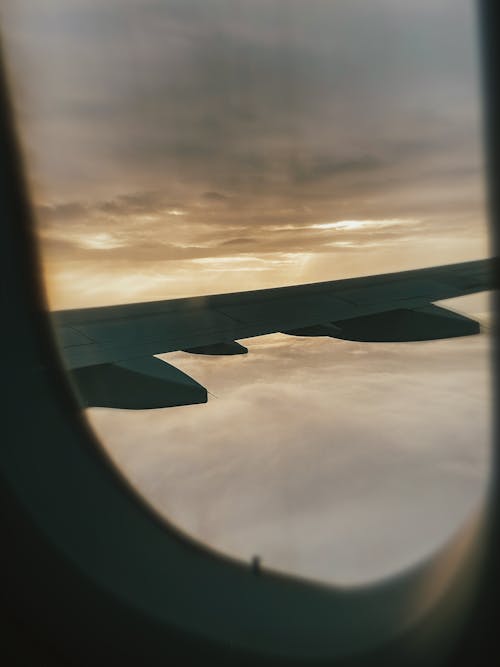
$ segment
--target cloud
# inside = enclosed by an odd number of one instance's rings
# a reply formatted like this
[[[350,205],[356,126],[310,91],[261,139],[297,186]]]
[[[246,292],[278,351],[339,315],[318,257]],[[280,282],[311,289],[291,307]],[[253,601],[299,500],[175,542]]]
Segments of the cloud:
[[[227,198],[226,196],[220,193],[216,192],[204,192],[202,195],[203,198],[210,201],[219,201],[224,202],[228,199]]]
[[[45,112],[30,114],[29,125],[46,192],[70,192],[114,190],[119,182],[136,191],[170,187],[173,182],[188,197],[198,192],[265,198],[271,195],[293,201],[328,197],[334,206],[347,188],[358,201],[371,191],[385,188],[388,198],[401,202],[397,185],[410,179],[427,188],[431,170],[447,180],[453,170],[479,166],[476,58],[468,3],[420,2],[418,10],[379,0],[368,8],[337,1],[334,8],[316,0],[305,6],[293,1],[279,11],[268,3],[219,2],[176,4],[143,3],[140,11],[132,5],[57,3],[22,15],[23,1],[17,9],[24,21],[13,22],[12,35],[20,35],[13,46],[29,58],[21,38],[31,38],[31,108]],[[443,199],[455,188],[443,187]]]
[[[346,160],[333,160],[327,156],[317,156],[312,160],[306,161],[302,161],[293,160],[291,167],[293,176],[293,180],[297,183],[307,183],[335,178],[341,175],[374,171],[379,170],[382,164],[377,158],[368,156],[361,158]]]
[[[256,553],[262,557],[264,566],[330,583],[359,583],[393,574],[429,555],[444,542],[478,506],[488,485],[490,459],[489,347],[485,336],[417,344],[362,344],[324,339],[304,339],[279,335],[248,340],[249,354],[246,358],[202,358],[174,352],[164,358],[205,384],[212,394],[207,405],[138,413],[93,409],[87,414],[114,460],[153,506],[182,531],[218,550],[248,561]]]
[[[40,9],[20,0],[7,11],[6,20],[17,106],[30,165],[49,285],[70,274],[90,284],[99,273],[102,285],[99,303],[123,298],[119,270],[144,276],[162,273],[171,288],[173,271],[190,294],[252,287],[243,262],[221,282],[218,260],[230,254],[242,258],[259,255],[270,267],[254,277],[255,288],[422,266],[436,256],[439,263],[479,257],[486,252],[477,52],[470,3],[426,0],[415,7],[389,0],[379,0],[358,6],[344,0],[332,4],[317,0],[280,3],[216,0],[160,3],[156,1],[108,3],[54,0]],[[390,220],[414,220],[402,226],[329,231],[321,226],[348,220]],[[87,304],[83,284],[71,279],[57,289],[59,306]],[[156,279],[135,293],[137,298],[161,298]],[[205,257],[214,261],[201,267],[188,262]],[[190,269],[194,278],[185,282],[183,273]]]

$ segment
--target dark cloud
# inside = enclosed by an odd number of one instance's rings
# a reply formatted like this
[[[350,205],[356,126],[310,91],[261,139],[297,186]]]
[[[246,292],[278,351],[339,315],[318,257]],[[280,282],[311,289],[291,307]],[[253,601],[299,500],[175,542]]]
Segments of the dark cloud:
[[[394,208],[408,206],[401,184],[411,183],[422,191],[438,181],[441,200],[458,211],[452,195],[466,181],[479,175],[477,78],[470,10],[468,3],[426,2],[415,8],[385,0],[358,7],[343,1],[330,5],[318,0],[282,4],[259,2],[250,4],[211,0],[207,2],[157,2],[113,4],[54,3],[24,18],[29,27],[37,80],[31,82],[32,108],[47,111],[30,119],[47,194],[79,190],[116,192],[117,183],[122,182],[122,191],[176,190],[175,198],[195,200],[197,192],[224,194],[236,200],[250,197],[255,208],[268,197],[289,202],[326,203],[336,209],[348,198],[352,215],[356,212],[355,203],[383,192]]]
[[[167,206],[166,194],[156,191],[144,191],[122,194],[109,201],[105,201],[97,204],[96,208],[105,213],[119,214],[124,217],[131,214],[138,213],[150,214],[158,211]]]
[[[228,198],[224,195],[220,193],[216,192],[205,192],[202,194],[202,198],[209,201],[223,201],[221,202],[227,201]]]
[[[237,238],[233,238],[223,241],[219,245],[223,247],[226,246],[244,246],[249,244],[253,244],[254,246],[258,245],[258,241],[256,238],[248,237],[241,237]]]
[[[38,215],[38,219],[43,224],[47,224],[51,222],[56,222],[63,221],[71,223],[73,220],[78,219],[89,213],[88,210],[84,204],[77,202],[68,202],[55,205],[40,205],[36,206],[36,211]]]
[[[304,183],[333,178],[337,176],[346,174],[350,175],[357,172],[374,171],[382,166],[381,162],[374,157],[366,156],[362,158],[336,161],[326,156],[319,156],[310,161],[293,160],[291,164],[291,169],[295,182]]]

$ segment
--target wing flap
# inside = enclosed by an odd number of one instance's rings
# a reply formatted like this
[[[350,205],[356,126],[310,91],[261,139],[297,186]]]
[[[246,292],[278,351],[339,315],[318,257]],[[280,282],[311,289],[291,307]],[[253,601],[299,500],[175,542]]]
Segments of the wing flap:
[[[71,371],[71,376],[76,386],[77,392],[84,407],[103,407],[129,409],[147,409],[180,406],[207,402],[207,390],[192,378],[173,366],[155,357],[144,357],[114,364],[107,363],[78,368]]]
[[[206,355],[227,356],[247,354],[249,349],[234,341],[230,342],[224,342],[196,347],[187,348],[182,351],[193,354]]]
[[[380,313],[338,321],[318,326],[284,332],[288,334],[299,336],[325,336],[352,341],[367,342],[410,342],[458,337],[472,335],[480,333],[480,326],[477,321],[455,312],[435,305],[430,305],[422,308],[412,309],[397,309]]]
[[[479,333],[480,327],[478,322],[467,317],[434,305],[412,310],[401,309],[349,320],[335,322],[341,331],[334,336],[346,340],[365,342],[406,342],[432,340],[473,335]]]

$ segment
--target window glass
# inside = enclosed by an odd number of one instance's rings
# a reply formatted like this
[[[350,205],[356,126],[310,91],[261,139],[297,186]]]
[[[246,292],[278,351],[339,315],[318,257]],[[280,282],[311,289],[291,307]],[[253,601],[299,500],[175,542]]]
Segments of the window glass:
[[[250,290],[370,275],[484,258],[489,254],[484,200],[476,21],[472,3],[464,0],[372,0],[368,2],[308,0],[68,0],[9,1],[4,11],[4,35],[15,105],[37,220],[47,298],[52,311]],[[181,531],[218,552],[248,561],[258,555],[264,567],[331,584],[360,584],[393,574],[429,556],[477,511],[487,490],[490,462],[489,294],[479,294],[441,303],[482,322],[481,335],[424,342],[375,343],[275,334],[241,341],[249,355],[205,356],[177,351],[160,356],[209,389],[208,404],[139,411],[89,407],[85,412],[108,454],[145,499]]]

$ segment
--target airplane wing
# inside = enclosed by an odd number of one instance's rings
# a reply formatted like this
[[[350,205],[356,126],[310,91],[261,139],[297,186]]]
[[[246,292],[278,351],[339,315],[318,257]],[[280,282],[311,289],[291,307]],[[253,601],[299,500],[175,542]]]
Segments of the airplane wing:
[[[132,304],[59,311],[53,313],[56,335],[83,405],[141,409],[207,402],[207,390],[184,373],[152,355],[181,350],[197,354],[229,355],[248,352],[237,340],[277,332],[300,336],[323,336],[369,342],[416,341],[479,334],[479,322],[436,305],[432,302],[496,288],[493,258],[456,264],[364,277],[261,290]]]

